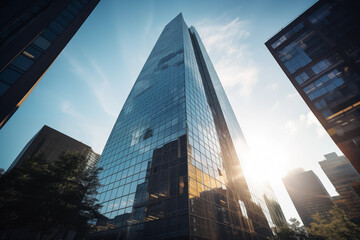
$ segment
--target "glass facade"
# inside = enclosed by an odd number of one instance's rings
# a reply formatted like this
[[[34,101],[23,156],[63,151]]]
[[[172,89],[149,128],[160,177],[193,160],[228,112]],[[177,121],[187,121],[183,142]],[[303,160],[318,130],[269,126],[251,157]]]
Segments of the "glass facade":
[[[339,156],[338,157],[336,153],[333,153],[325,155],[325,160],[320,162],[319,163],[321,167],[331,182],[335,187],[340,196],[339,198],[334,200],[333,202],[343,209],[346,213],[350,219],[360,225],[360,196],[357,195],[352,185],[360,182],[360,174],[356,171],[348,160],[347,160],[345,156]]]
[[[332,1],[321,0],[268,41],[266,45],[303,98],[332,138],[354,166],[360,173],[360,34],[360,17],[358,13],[360,9],[360,3],[356,1],[342,1],[338,0]]]
[[[0,121],[0,129],[20,106],[41,78],[48,68],[66,45],[100,0],[36,0],[32,1],[22,0],[7,1],[0,10],[1,19],[0,20]]]
[[[47,49],[58,37],[63,31],[85,6],[88,1],[86,0],[72,0],[66,8],[50,23],[48,27],[43,30],[41,34],[30,43],[27,48],[23,51],[5,68],[0,71],[0,96],[4,94],[7,90],[16,83],[16,80],[20,78]],[[22,30],[31,23],[31,19],[35,17],[38,12],[42,11],[51,4],[51,1],[39,1],[34,4],[31,9],[24,13],[18,20],[2,30],[0,37],[0,47],[4,47],[14,36],[16,34]],[[18,25],[20,27],[13,27]]]
[[[264,201],[252,194],[240,167],[240,162],[234,144],[240,143],[245,144],[240,128],[216,73],[196,31],[193,27],[189,29],[180,14],[165,27],[145,64],[122,109],[107,142],[98,165],[104,169],[100,176],[102,185],[98,197],[103,207],[101,211],[103,218],[98,220],[94,227],[95,236],[101,237],[115,233],[126,239],[266,239],[271,236],[271,217]],[[242,146],[237,150],[241,153]]]
[[[283,178],[283,182],[290,197],[302,221],[306,227],[310,227],[310,223],[313,222],[312,215],[319,213],[323,219],[330,220],[330,211],[332,207],[332,202],[330,197],[328,193],[318,177],[313,171],[306,171],[298,169],[297,172],[290,172],[287,176]]]

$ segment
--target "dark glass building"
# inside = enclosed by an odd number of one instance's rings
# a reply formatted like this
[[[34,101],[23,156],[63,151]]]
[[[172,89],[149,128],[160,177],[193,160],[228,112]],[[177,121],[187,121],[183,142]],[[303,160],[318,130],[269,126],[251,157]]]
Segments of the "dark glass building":
[[[46,71],[80,27],[95,7],[100,0],[36,0],[32,1],[24,0],[6,0],[0,2],[0,93],[0,129],[20,106],[36,85]]]
[[[353,186],[360,182],[360,175],[353,167],[350,163],[345,156],[339,156],[338,157],[336,153],[333,153],[325,155],[325,160],[320,162],[319,163],[321,167],[331,182],[335,187],[340,196],[341,197],[333,202],[340,206],[347,214],[350,219],[359,224],[360,224],[360,198],[355,191]]]
[[[11,171],[11,169],[19,167],[26,161],[28,161],[36,156],[41,156],[48,161],[51,162],[58,160],[61,155],[65,153],[69,153],[74,152],[78,153],[85,158],[85,160],[90,168],[96,167],[100,157],[100,155],[94,152],[92,148],[62,133],[45,125],[35,135],[27,144],[20,153],[9,168],[8,171]]]
[[[330,197],[328,193],[318,177],[313,171],[304,171],[302,168],[292,172],[283,178],[283,182],[292,201],[302,221],[306,227],[310,227],[310,223],[313,222],[312,215],[319,213],[322,218],[325,219],[330,220],[330,216],[329,211],[332,207],[332,202]]]
[[[309,107],[334,141],[360,174],[360,33],[360,1],[327,0],[320,0],[278,33],[265,43],[267,47],[280,66]]]
[[[105,170],[100,174],[102,186],[99,191],[99,201],[103,206],[101,211],[105,218],[98,220],[94,227],[93,238],[119,239],[266,239],[272,236],[272,226],[271,217],[262,195],[255,195],[245,178],[240,165],[242,154],[247,150],[243,135],[220,81],[201,41],[194,27],[188,28],[181,13],[165,27],[145,64],[122,109],[106,144],[98,165]],[[268,199],[275,199],[269,194]]]

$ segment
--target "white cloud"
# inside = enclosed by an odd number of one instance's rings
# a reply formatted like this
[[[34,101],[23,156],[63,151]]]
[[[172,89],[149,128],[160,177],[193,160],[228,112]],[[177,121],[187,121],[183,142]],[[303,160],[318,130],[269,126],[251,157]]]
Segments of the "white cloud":
[[[95,119],[95,121],[90,117],[81,114],[78,108],[70,101],[66,100],[61,102],[60,105],[62,112],[69,116],[71,120],[71,124],[67,127],[71,133],[70,136],[92,147],[97,153],[101,153],[102,151],[110,130],[107,126],[107,124],[99,124]]]
[[[76,74],[78,78],[84,81],[89,88],[90,88],[97,99],[104,112],[113,117],[115,117],[118,115],[120,107],[118,103],[120,101],[115,101],[116,95],[115,91],[117,86],[114,86],[114,83],[111,83],[102,69],[96,61],[89,57],[85,58],[89,60],[90,64],[86,63],[82,64],[74,58],[68,55],[65,55],[69,62],[72,67],[72,71]],[[91,69],[90,67],[85,68],[86,65],[91,65]]]
[[[60,106],[62,111],[63,112],[68,115],[75,117],[79,117],[81,116],[73,107],[72,103],[69,101],[63,101]]]
[[[280,104],[280,102],[279,101],[276,101],[274,105],[270,108],[270,112],[274,111],[277,107],[278,109],[278,107]]]
[[[289,98],[294,98],[299,95],[298,94],[297,92],[296,92],[292,93],[290,93],[286,96]]]
[[[266,86],[273,91],[276,91],[278,89],[279,83],[278,82],[274,82],[268,85]]]
[[[318,137],[321,137],[325,135],[326,133],[326,132],[318,120],[312,112],[308,112],[307,117],[307,124],[308,126],[312,126],[312,125],[316,126],[316,132]]]
[[[300,133],[303,129],[308,128],[316,128],[314,129],[315,131],[317,136],[320,137],[325,136],[326,132],[320,123],[311,111],[310,111],[306,114],[302,114],[295,120],[290,120],[285,123],[284,129],[287,130],[290,135],[296,135]]]
[[[221,81],[225,88],[237,89],[241,97],[248,97],[258,80],[258,74],[259,70],[255,65],[252,59],[252,55],[248,48],[248,44],[246,41],[250,34],[247,30],[249,22],[245,21],[240,21],[239,18],[235,18],[235,19],[224,24],[220,24],[214,23],[210,20],[206,20],[196,24],[195,25],[210,56]]]

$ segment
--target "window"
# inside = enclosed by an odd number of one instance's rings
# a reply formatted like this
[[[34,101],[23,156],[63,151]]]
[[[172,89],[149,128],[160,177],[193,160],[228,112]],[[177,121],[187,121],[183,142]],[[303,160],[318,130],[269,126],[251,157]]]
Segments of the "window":
[[[300,85],[306,81],[308,78],[309,80],[309,77],[306,72],[304,72],[300,74],[296,77],[295,78],[295,79],[299,85]]]
[[[76,16],[79,12],[79,10],[72,5],[71,4],[66,8],[69,10],[72,15]]]
[[[277,57],[280,59],[291,74],[300,68],[305,66],[315,59],[320,56],[328,50],[329,46],[316,35],[312,31],[307,31],[295,40],[279,51],[278,52]]]
[[[49,30],[50,29],[45,29],[43,33],[40,35],[44,37],[51,42],[53,42],[57,37],[57,36],[54,32]]]
[[[317,63],[313,66],[311,68],[315,74],[317,74],[325,70],[331,66],[338,61],[339,58],[337,54],[334,55],[321,61]]]
[[[240,200],[238,200],[240,207],[241,211],[243,215],[244,216],[248,218],[247,212],[244,202]]]
[[[11,65],[13,65],[22,70],[25,71],[33,64],[33,61],[27,57],[26,57],[23,55],[19,55],[12,63]]]
[[[38,38],[33,41],[33,45],[34,44],[43,50],[46,50],[51,44],[48,40],[41,36],[38,37]]]
[[[8,67],[7,68],[3,70],[0,74],[0,81],[4,82],[10,85],[14,84],[15,82],[21,75],[20,73]]]
[[[24,52],[25,52],[31,55],[32,56],[34,57],[31,59],[36,60],[42,55],[42,52],[37,49],[32,43],[31,45],[26,48]]]
[[[65,20],[69,22],[75,17],[66,9],[61,13],[61,15],[64,19]]]
[[[318,24],[316,23],[320,22],[327,17],[330,13],[329,8],[330,10],[330,8],[329,4],[326,4],[320,8],[313,13],[307,18],[314,24]]]
[[[66,26],[67,26],[68,22],[68,21],[63,18],[62,16],[58,16],[57,18],[56,16],[56,21],[60,23],[61,25]]]
[[[55,20],[51,22],[49,26],[49,27],[59,34],[60,33],[63,31],[64,27]]]
[[[4,83],[0,82],[0,96],[4,94],[8,89],[10,86]]]
[[[280,45],[293,35],[301,29],[303,28],[304,24],[305,23],[301,22],[298,24],[290,30],[283,35],[277,40],[273,43],[271,45],[273,49],[277,48]]]

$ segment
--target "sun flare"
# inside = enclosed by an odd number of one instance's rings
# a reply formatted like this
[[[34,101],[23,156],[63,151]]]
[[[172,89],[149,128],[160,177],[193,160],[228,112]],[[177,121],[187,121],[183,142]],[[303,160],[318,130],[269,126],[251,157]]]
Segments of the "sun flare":
[[[248,138],[249,151],[245,155],[242,164],[243,171],[247,178],[251,179],[253,181],[261,183],[261,182],[266,181],[274,182],[280,179],[286,174],[287,170],[287,164],[286,151],[279,145],[275,139],[268,139],[263,136],[252,136]]]

